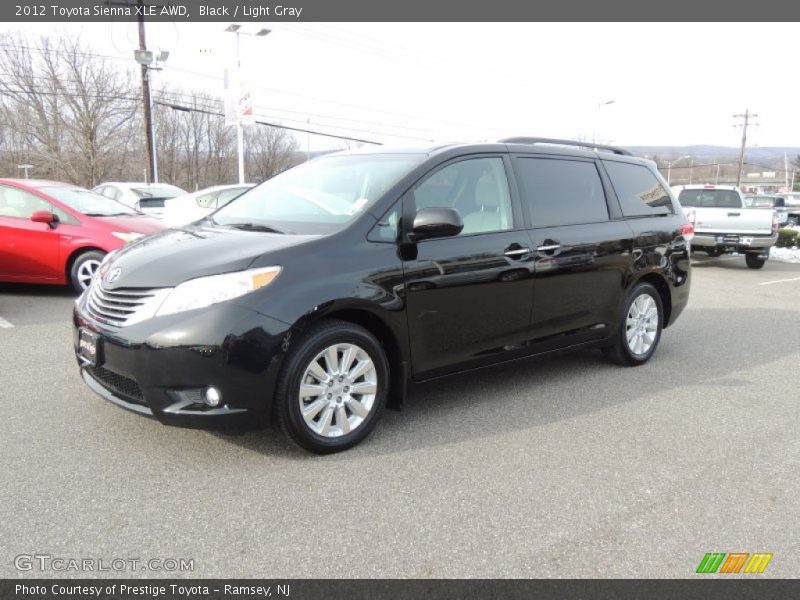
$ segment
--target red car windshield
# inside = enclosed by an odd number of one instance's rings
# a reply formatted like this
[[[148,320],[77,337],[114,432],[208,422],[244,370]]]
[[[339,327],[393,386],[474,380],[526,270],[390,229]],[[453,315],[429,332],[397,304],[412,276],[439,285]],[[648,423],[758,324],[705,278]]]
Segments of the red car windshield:
[[[140,213],[116,201],[82,188],[61,186],[50,186],[38,188],[43,192],[79,212],[87,216],[105,217],[110,216],[135,215]]]

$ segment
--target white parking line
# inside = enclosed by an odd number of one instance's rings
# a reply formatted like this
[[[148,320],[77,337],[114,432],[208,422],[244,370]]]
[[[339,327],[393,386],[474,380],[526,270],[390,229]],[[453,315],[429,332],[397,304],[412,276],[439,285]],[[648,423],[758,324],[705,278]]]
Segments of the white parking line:
[[[12,323],[1,317],[0,318],[0,328],[10,328],[14,327]]]
[[[762,282],[758,285],[771,285],[771,284],[787,282],[796,281],[800,280],[800,277],[793,277],[795,278],[791,278]]]

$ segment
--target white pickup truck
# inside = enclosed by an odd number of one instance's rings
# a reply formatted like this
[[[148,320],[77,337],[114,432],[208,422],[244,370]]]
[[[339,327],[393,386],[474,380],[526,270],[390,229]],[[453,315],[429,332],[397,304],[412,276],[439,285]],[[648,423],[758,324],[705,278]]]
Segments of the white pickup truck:
[[[769,250],[777,241],[778,218],[774,211],[746,207],[742,192],[735,186],[701,185],[685,185],[672,187],[688,219],[694,225],[695,233],[691,243],[693,249],[703,250],[710,256],[718,256],[724,253],[743,253],[748,267],[754,269],[762,268],[769,256]]]

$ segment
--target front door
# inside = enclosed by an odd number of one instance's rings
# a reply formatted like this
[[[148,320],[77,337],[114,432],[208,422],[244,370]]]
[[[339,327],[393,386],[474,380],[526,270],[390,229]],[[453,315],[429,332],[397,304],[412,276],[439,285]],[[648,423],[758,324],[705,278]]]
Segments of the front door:
[[[419,208],[448,207],[458,209],[465,227],[459,236],[425,240],[403,247],[405,286],[413,372],[415,379],[423,379],[465,368],[499,361],[522,353],[530,322],[532,287],[532,269],[529,236],[523,225],[521,215],[509,189],[506,160],[500,154],[452,161],[437,169],[405,196],[404,221],[410,224]]]
[[[32,281],[40,280],[45,281],[63,278],[60,268],[59,255],[59,228],[52,229],[48,224],[30,221],[32,212],[45,210],[52,212],[53,208],[50,203],[26,191],[10,186],[0,185],[0,275],[9,280]]]

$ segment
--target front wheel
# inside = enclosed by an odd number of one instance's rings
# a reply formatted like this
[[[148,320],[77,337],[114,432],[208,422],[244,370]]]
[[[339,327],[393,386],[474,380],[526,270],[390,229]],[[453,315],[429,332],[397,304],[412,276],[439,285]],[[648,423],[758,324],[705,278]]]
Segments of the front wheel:
[[[646,363],[653,355],[659,342],[663,325],[663,307],[661,298],[655,287],[648,283],[644,282],[634,286],[626,297],[621,309],[617,329],[609,346],[602,349],[608,359],[618,364],[626,366],[636,366]]]
[[[98,251],[88,251],[81,254],[74,260],[69,273],[71,286],[78,292],[82,292],[88,288],[106,253]]]
[[[276,387],[275,404],[276,417],[281,427],[295,443],[312,452],[326,454],[345,450],[359,443],[372,431],[386,403],[389,380],[389,368],[386,356],[379,342],[369,331],[350,322],[332,320],[322,322],[310,330],[291,350]]]
[[[745,257],[747,267],[751,269],[759,269],[763,267],[767,259],[760,258],[754,254],[746,254]]]

